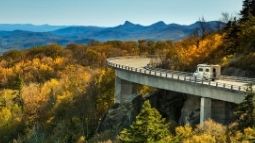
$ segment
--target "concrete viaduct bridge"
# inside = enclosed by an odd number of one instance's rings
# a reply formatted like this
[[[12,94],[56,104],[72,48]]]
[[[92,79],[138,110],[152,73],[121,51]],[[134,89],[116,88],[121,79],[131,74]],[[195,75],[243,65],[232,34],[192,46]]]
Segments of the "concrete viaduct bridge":
[[[131,102],[137,95],[135,85],[140,84],[150,86],[155,88],[167,90],[196,96],[200,97],[200,123],[209,118],[211,118],[212,100],[218,100],[237,104],[243,101],[245,97],[245,93],[248,87],[248,83],[254,83],[255,79],[241,77],[237,77],[223,76],[218,80],[214,81],[202,80],[198,80],[194,78],[192,73],[183,72],[160,69],[154,68],[146,68],[149,63],[154,59],[147,57],[121,57],[111,58],[107,59],[107,63],[110,67],[114,68],[116,72],[115,87],[115,103],[124,103]],[[255,91],[255,85],[251,88]]]

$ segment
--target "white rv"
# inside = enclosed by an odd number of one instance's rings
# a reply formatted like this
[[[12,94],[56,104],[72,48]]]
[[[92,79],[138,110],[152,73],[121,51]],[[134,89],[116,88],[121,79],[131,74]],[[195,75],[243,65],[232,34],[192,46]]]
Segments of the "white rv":
[[[197,69],[194,74],[194,77],[201,80],[203,79],[204,80],[211,80],[213,81],[219,78],[221,74],[221,67],[218,65],[213,65],[203,64],[199,64],[198,66],[197,64]]]

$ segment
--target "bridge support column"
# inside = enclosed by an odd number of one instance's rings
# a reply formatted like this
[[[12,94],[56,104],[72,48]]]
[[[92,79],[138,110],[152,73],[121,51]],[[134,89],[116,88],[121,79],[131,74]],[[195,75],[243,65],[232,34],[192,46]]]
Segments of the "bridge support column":
[[[134,83],[124,80],[121,79],[116,76],[115,81],[115,98],[114,102],[117,103],[128,103],[132,101],[137,95],[136,85]]]
[[[203,97],[201,97],[200,112],[200,124],[201,124],[206,120],[210,118],[211,118],[211,101],[212,103],[211,99]]]

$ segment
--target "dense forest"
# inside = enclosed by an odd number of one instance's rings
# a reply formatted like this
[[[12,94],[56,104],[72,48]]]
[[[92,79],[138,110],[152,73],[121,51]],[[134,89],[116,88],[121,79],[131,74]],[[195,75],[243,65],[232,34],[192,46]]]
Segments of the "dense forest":
[[[227,73],[236,71],[243,76],[255,77],[255,0],[245,0],[243,4],[243,8],[240,19],[235,18],[229,19],[225,28],[219,31],[211,33],[204,30],[198,34],[194,34],[189,37],[179,41],[152,41],[146,40],[123,42],[119,41],[99,42],[94,42],[84,45],[71,44],[65,47],[57,45],[52,45],[29,48],[31,49],[9,51],[3,54],[0,58],[0,142],[6,143],[10,142],[17,143],[23,143],[65,142],[70,143],[74,142],[81,143],[89,141],[96,135],[98,126],[109,108],[113,106],[114,94],[114,71],[106,66],[106,59],[109,57],[132,55],[159,55],[162,60],[161,66],[164,68],[188,71],[193,71],[198,63],[211,63],[220,64]],[[145,142],[150,143],[157,142],[168,143],[176,143],[180,142],[191,143],[198,143],[251,142],[255,141],[255,112],[254,93],[247,91],[247,96],[244,102],[239,105],[236,111],[236,118],[234,122],[227,126],[222,125],[211,120],[207,121],[202,125],[194,126],[187,125],[179,126],[174,126],[166,122],[157,110],[151,106],[149,102],[145,101],[140,112],[131,126],[122,130],[112,142],[134,142],[141,143]],[[147,87],[140,87],[141,95],[148,91]]]

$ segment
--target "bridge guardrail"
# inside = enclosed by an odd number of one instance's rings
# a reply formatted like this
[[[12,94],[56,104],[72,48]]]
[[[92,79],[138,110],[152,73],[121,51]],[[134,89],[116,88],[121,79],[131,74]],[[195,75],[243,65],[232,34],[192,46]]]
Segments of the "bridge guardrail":
[[[149,75],[161,77],[178,80],[183,81],[185,81],[200,84],[222,88],[234,91],[242,92],[246,92],[249,88],[248,86],[241,86],[225,83],[213,81],[205,80],[201,79],[197,79],[197,78],[193,76],[193,73],[183,72],[170,70],[155,68],[151,69],[141,68],[137,68],[129,66],[118,64],[111,62],[111,60],[120,58],[124,58],[122,57],[118,57],[116,58],[111,58],[107,60],[107,64],[110,66],[117,68],[131,71]],[[134,58],[136,57],[130,56],[127,58]],[[136,56],[140,58],[142,57]],[[225,77],[227,77],[226,75]]]
[[[125,59],[126,57],[126,59],[133,58],[151,58],[152,59],[159,58],[159,56],[153,55],[138,55],[136,56],[124,56]],[[123,57],[123,56],[118,56],[120,57],[116,57],[108,58],[107,61],[115,59],[123,59]]]
[[[254,84],[255,82],[255,78],[240,77],[232,76],[221,75],[220,78],[221,79],[233,81],[240,81],[249,83]]]

